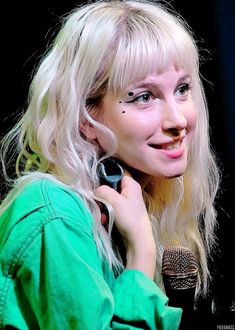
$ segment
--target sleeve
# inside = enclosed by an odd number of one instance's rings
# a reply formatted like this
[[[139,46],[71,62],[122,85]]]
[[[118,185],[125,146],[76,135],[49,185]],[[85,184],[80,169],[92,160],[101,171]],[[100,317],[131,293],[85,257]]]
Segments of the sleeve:
[[[97,252],[96,245],[92,237],[86,232],[77,227],[71,228],[67,223],[60,219],[56,219],[49,222],[41,233],[30,247],[18,274],[18,278],[22,287],[22,294],[25,298],[24,314],[30,325],[29,328],[64,330],[71,329],[75,330],[130,329],[152,329],[163,330],[178,329],[181,314],[181,310],[167,306],[167,298],[156,285],[141,272],[133,270],[126,270],[114,280],[113,286],[110,288],[104,278],[102,271],[101,260]],[[34,320],[29,314],[34,315]]]
[[[116,280],[112,289],[115,302],[114,311],[114,315],[112,325],[114,329],[145,329],[174,330],[178,329],[181,319],[182,309],[171,307],[167,305],[168,301],[167,297],[156,284],[143,273],[137,270],[125,270]]]

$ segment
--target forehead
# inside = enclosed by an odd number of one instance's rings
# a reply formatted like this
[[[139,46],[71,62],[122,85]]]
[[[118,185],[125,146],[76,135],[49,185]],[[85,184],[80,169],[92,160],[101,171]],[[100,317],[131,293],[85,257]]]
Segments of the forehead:
[[[183,70],[181,69],[177,70],[174,66],[170,66],[170,67],[166,69],[167,70],[159,74],[151,74],[146,76],[145,79],[138,81],[128,86],[128,89],[143,88],[156,88],[156,87],[170,83],[174,84],[183,82],[187,80],[191,80],[191,76]]]
[[[117,93],[124,90],[129,86],[139,81],[144,80],[147,76],[152,74],[159,75],[163,73],[171,66],[172,66],[178,71],[182,70],[186,74],[193,76],[194,71],[197,70],[198,64],[197,51],[189,36],[180,36],[172,32],[164,35],[159,35],[158,31],[143,31],[139,30],[137,34],[133,33],[128,37],[124,34],[119,40],[110,68],[108,82],[108,90]]]

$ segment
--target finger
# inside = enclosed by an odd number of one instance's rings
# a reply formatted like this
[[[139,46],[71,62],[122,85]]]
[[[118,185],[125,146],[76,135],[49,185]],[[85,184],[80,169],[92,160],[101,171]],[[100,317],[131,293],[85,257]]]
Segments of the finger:
[[[113,205],[115,204],[115,200],[117,200],[117,198],[120,198],[120,194],[110,187],[106,185],[101,185],[103,186],[98,187],[95,191],[96,196],[103,199],[107,201],[111,204]]]
[[[132,177],[124,175],[124,176],[121,183],[121,194],[126,197],[128,198],[129,197],[139,195],[140,193],[142,194],[141,186],[140,186],[138,182],[133,179]]]

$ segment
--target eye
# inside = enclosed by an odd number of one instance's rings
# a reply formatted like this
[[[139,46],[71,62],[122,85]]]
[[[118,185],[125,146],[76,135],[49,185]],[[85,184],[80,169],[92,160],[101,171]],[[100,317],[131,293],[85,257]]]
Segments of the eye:
[[[188,83],[184,83],[184,84],[179,85],[176,90],[175,93],[176,94],[180,96],[185,96],[187,95],[189,90],[190,90],[190,85]]]
[[[130,101],[126,102],[129,103],[146,103],[150,102],[153,97],[153,95],[149,92],[145,92],[141,94],[140,94]]]

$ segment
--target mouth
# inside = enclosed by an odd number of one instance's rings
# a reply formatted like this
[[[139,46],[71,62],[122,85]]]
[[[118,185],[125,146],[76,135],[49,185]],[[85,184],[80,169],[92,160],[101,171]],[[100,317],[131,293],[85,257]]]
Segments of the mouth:
[[[171,150],[178,149],[181,145],[183,141],[183,137],[182,139],[168,143],[160,144],[149,144],[150,147],[156,149]]]

